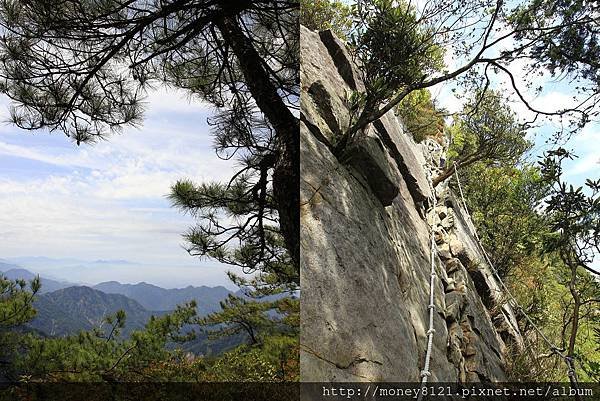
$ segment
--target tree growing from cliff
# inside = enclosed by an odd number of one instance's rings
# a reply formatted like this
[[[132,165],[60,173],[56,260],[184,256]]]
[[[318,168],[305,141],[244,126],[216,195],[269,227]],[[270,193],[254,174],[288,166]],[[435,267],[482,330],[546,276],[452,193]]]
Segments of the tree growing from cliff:
[[[490,165],[497,165],[512,166],[521,159],[527,150],[531,147],[531,143],[525,139],[526,132],[523,125],[518,122],[515,114],[509,107],[505,98],[498,93],[491,91],[474,93],[464,106],[462,113],[455,117],[453,124],[448,128],[451,144],[449,151],[449,162],[446,168],[437,176],[433,180],[434,187],[452,175],[456,167],[466,167],[478,162]]]
[[[587,357],[578,353],[577,346],[578,333],[584,319],[595,319],[600,301],[600,284],[592,276],[598,276],[599,272],[591,268],[591,264],[600,251],[600,180],[586,180],[586,190],[581,187],[575,188],[564,181],[562,163],[566,160],[573,158],[572,154],[563,148],[546,152],[545,157],[540,164],[543,175],[550,182],[551,191],[546,200],[546,212],[549,216],[551,233],[547,237],[545,243],[545,251],[557,253],[566,268],[563,274],[563,279],[571,295],[570,313],[566,315],[562,333],[567,356],[571,359],[573,368],[575,359],[583,359]]]
[[[594,3],[571,0],[559,3],[543,0],[534,0],[522,3],[515,8],[503,1],[475,0],[450,1],[436,0],[415,6],[413,2],[385,0],[367,0],[356,3],[354,14],[355,22],[352,34],[353,53],[358,60],[366,86],[366,92],[354,98],[360,111],[338,142],[337,153],[341,153],[348,143],[352,142],[363,128],[391,110],[413,91],[434,86],[443,82],[456,80],[468,91],[477,88],[484,93],[491,86],[492,77],[505,78],[515,95],[534,116],[533,122],[541,116],[565,118],[571,122],[570,131],[580,128],[597,114],[596,106],[600,100],[600,80],[597,73],[600,48],[597,44],[597,26],[598,10]],[[574,81],[577,95],[572,105],[556,109],[534,107],[525,89],[531,87],[534,77],[547,72],[555,80],[567,79]],[[451,52],[455,59],[466,61],[451,70],[444,66],[441,49]],[[520,70],[523,64],[527,65],[525,74]]]
[[[414,90],[402,100],[395,108],[396,114],[400,117],[406,129],[412,136],[416,142],[420,142],[429,137],[440,139],[445,136],[445,130],[444,111],[437,106],[432,98],[431,93],[428,89]]]
[[[351,12],[351,8],[347,5],[340,1],[334,0],[300,0],[300,23],[306,27],[313,30],[320,31],[330,29],[339,37],[343,40],[347,40],[352,25]]]
[[[298,4],[292,0],[233,1],[229,0],[109,1],[28,1],[8,0],[0,3],[0,25],[4,28],[0,44],[0,90],[12,100],[11,121],[19,127],[28,130],[45,129],[62,132],[78,144],[94,142],[123,127],[141,122],[143,109],[141,101],[148,87],[157,82],[180,88],[217,107],[218,112],[211,120],[218,155],[226,158],[237,157],[242,167],[228,182],[195,186],[185,180],[174,187],[173,198],[178,206],[194,213],[201,221],[187,238],[192,240],[193,253],[231,260],[235,258],[238,263],[245,263],[248,270],[258,270],[272,258],[281,263],[284,246],[297,277],[299,250],[298,186],[299,156],[298,121],[294,113],[298,108],[299,91],[298,28]],[[220,218],[228,212],[235,216],[231,221]]]

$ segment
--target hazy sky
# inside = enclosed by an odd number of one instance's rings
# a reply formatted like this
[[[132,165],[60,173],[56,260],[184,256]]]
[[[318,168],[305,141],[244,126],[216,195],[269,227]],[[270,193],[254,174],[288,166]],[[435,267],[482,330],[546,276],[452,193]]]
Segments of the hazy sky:
[[[143,281],[150,277],[154,283],[227,284],[223,267],[214,262],[198,262],[183,251],[181,235],[194,220],[172,208],[165,196],[178,178],[191,178],[198,182],[205,180],[223,180],[230,176],[234,164],[217,159],[206,122],[211,112],[210,107],[197,101],[189,102],[183,93],[162,88],[150,94],[142,128],[125,128],[124,132],[94,145],[75,145],[61,133],[26,132],[4,123],[0,127],[0,248],[0,258],[23,256],[45,256],[55,258],[74,258],[86,260],[107,259],[121,259],[155,266],[152,273],[141,265],[135,269],[129,268],[126,275],[119,274],[120,278],[130,282]],[[1,98],[0,119],[4,122],[7,118],[7,98]],[[113,275],[115,271],[102,272],[95,270],[93,275],[96,280]]]

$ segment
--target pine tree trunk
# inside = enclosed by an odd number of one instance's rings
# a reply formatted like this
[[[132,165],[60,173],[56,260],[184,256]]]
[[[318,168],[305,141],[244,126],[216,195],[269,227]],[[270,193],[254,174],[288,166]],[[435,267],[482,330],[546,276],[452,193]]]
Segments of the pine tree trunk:
[[[273,180],[273,195],[276,202],[280,223],[280,229],[295,266],[299,273],[299,162],[299,123],[283,101],[264,66],[262,59],[250,41],[244,34],[235,17],[224,17],[216,23],[224,39],[231,47],[236,57],[248,87],[256,103],[276,131],[279,150],[274,167]]]

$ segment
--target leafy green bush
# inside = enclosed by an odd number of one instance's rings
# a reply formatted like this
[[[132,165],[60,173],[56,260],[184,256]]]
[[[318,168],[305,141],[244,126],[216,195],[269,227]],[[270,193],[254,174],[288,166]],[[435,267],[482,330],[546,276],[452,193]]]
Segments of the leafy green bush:
[[[342,40],[346,40],[352,25],[351,14],[351,8],[342,2],[335,0],[301,0],[300,23],[308,28],[316,31],[320,31],[330,29]]]
[[[451,162],[433,181],[434,186],[452,176],[454,172],[454,166],[465,167],[481,162],[489,166],[514,166],[532,146],[531,142],[525,139],[525,128],[518,122],[517,117],[507,104],[506,99],[500,94],[494,91],[475,92],[467,102],[460,115],[455,116],[453,123],[447,129],[451,139],[451,143],[448,152],[448,158]]]
[[[352,8],[353,23],[349,43],[350,49],[360,70],[366,91],[354,94],[351,106],[355,111],[349,128],[335,145],[334,153],[339,156],[343,153],[349,143],[353,142],[358,132],[390,110],[428,78],[444,68],[444,48],[437,43],[436,28],[418,15],[417,10],[413,3],[401,0],[369,0],[356,3]]]
[[[381,0],[371,0],[357,3],[354,8],[354,18],[356,22],[352,32],[350,43],[361,67],[368,94],[367,107],[377,106],[411,84],[421,81],[432,73],[441,70],[444,65],[443,58],[444,50],[435,43],[432,28],[419,18],[413,4],[405,1]]]
[[[444,127],[444,121],[441,111],[437,109],[431,98],[431,92],[427,89],[421,89],[412,92],[403,99],[396,107],[396,114],[401,117],[406,129],[413,137],[416,142],[420,142],[427,137],[436,137],[443,135]]]

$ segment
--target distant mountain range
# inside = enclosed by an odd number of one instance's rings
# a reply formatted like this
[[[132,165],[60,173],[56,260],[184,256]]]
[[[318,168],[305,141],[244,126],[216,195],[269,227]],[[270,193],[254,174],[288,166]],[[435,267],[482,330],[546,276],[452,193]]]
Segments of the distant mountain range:
[[[128,260],[116,257],[103,257],[87,260],[70,257],[53,258],[41,256],[0,257],[0,262],[18,266],[56,281],[67,281],[77,285],[86,285],[91,286],[99,283],[113,281],[124,283],[136,283],[142,281],[148,282],[163,288],[182,288],[191,285],[203,285],[212,287],[223,286],[233,291],[237,290],[225,275],[225,268],[207,261],[200,261],[192,259],[187,263],[180,261],[171,263],[158,260],[146,261]],[[10,268],[4,268],[0,271],[5,271]]]
[[[93,286],[93,288],[108,294],[119,294],[124,295],[135,300],[148,310],[161,311],[173,310],[176,306],[196,299],[198,314],[204,315],[221,309],[219,302],[227,297],[232,292],[221,286],[215,287],[200,286],[200,287],[189,286],[185,288],[175,289],[166,289],[150,284],[144,282],[136,284],[124,284],[114,281],[110,281]]]
[[[165,289],[148,283],[124,284],[114,281],[102,283],[91,287],[41,277],[42,288],[34,303],[37,313],[34,319],[27,324],[28,327],[48,336],[62,336],[75,334],[83,330],[89,330],[102,324],[103,318],[123,309],[126,314],[126,323],[122,333],[125,337],[135,330],[142,329],[150,317],[164,315],[179,305],[194,299],[197,303],[198,314],[202,316],[220,309],[220,301],[233,293],[224,287],[190,286],[178,289]],[[199,354],[219,353],[244,341],[244,336],[208,341],[206,335],[201,333],[194,341],[184,344],[184,349]],[[37,276],[33,273],[14,264],[0,262],[0,273],[11,280],[19,279],[30,280]],[[242,295],[239,290],[237,295]]]
[[[29,281],[37,276],[33,273],[16,265],[0,262],[0,272],[7,278],[11,280],[22,279]],[[42,287],[41,288],[40,293],[45,293],[54,291],[76,285],[77,284],[72,283],[54,280],[46,278],[41,278]]]
[[[62,258],[58,259],[41,256],[25,256],[23,257],[17,257],[5,259],[0,259],[0,262],[29,266],[52,266],[56,265],[61,266],[67,265],[96,264],[132,265],[136,265],[136,263],[120,259],[100,259],[92,261],[88,261],[80,259],[70,258]]]
[[[198,287],[190,286],[184,288],[168,289],[143,282],[135,284],[123,284],[116,281],[108,281],[90,287],[108,294],[118,294],[123,295],[136,301],[147,310],[156,311],[167,311],[174,310],[176,306],[196,299],[198,314],[203,315],[220,310],[220,302],[233,292],[222,286],[213,287],[203,286]],[[6,277],[12,280],[18,279],[31,280],[37,275],[17,265],[0,262],[0,271]],[[74,283],[50,279],[41,276],[42,287],[39,294],[47,293],[66,288],[76,286],[81,287],[82,285]],[[243,292],[239,290],[236,295],[242,296]]]

